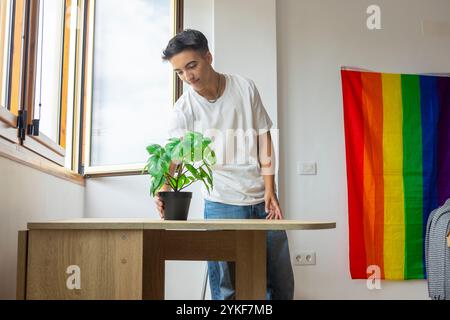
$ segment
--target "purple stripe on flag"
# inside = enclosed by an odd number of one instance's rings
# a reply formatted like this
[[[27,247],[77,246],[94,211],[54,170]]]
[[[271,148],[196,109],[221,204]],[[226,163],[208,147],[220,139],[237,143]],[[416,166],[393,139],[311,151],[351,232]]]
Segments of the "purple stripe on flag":
[[[440,112],[438,132],[438,174],[437,178],[438,188],[439,206],[442,206],[449,197],[450,199],[450,77],[439,77],[437,87],[440,106]]]

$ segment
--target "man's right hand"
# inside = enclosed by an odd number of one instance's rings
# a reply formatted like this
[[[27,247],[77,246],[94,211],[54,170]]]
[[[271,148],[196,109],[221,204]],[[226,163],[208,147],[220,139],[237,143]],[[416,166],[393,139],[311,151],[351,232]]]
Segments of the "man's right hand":
[[[159,192],[158,192],[155,197],[155,201],[157,209],[159,213],[161,219],[164,219],[164,203],[160,196],[159,197]]]
[[[164,219],[164,203],[159,194],[159,192],[157,192],[155,198],[155,203],[161,219]],[[169,172],[172,177],[177,167],[177,165],[172,162],[170,164]],[[164,184],[161,189],[160,191],[164,192],[169,191],[171,190],[169,186],[170,185]]]

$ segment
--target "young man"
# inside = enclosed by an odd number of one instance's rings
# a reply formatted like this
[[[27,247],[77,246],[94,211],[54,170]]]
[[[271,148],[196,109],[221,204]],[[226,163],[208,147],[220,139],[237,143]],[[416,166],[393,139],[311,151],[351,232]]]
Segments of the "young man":
[[[257,88],[253,82],[240,76],[217,73],[212,67],[212,58],[206,37],[200,32],[195,30],[185,30],[171,39],[163,53],[163,59],[170,62],[174,70],[183,82],[191,86],[175,104],[169,126],[169,136],[183,136],[184,131],[198,131],[213,139],[212,147],[216,153],[217,163],[213,167],[213,177],[214,187],[210,194],[205,193],[204,219],[284,219],[278,202],[274,180],[275,170],[275,160],[270,133],[272,123],[261,101]],[[267,235],[267,299],[278,299],[289,300],[293,298],[294,283],[286,231],[269,231]],[[234,268],[232,263],[224,262],[208,262],[208,270],[212,300],[234,299]],[[156,203],[162,219],[164,216],[164,204],[157,195]]]

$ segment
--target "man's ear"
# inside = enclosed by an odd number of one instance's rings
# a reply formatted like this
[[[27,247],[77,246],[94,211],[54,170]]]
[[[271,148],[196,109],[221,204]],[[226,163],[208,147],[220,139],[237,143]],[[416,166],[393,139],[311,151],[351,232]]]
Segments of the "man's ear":
[[[207,64],[212,65],[213,58],[211,53],[209,52],[211,51],[207,51],[205,55],[205,60],[209,63]]]

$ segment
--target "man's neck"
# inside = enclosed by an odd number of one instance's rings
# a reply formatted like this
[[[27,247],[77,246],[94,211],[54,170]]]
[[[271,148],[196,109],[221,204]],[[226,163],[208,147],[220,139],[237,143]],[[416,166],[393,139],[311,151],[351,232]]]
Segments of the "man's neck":
[[[223,85],[220,83],[223,82],[219,80],[220,74],[215,71],[213,71],[211,78],[209,81],[209,85],[207,87],[200,91],[196,91],[197,93],[203,97],[208,100],[214,100],[218,98],[222,93],[222,89]],[[218,95],[218,91],[219,89],[219,93]]]

